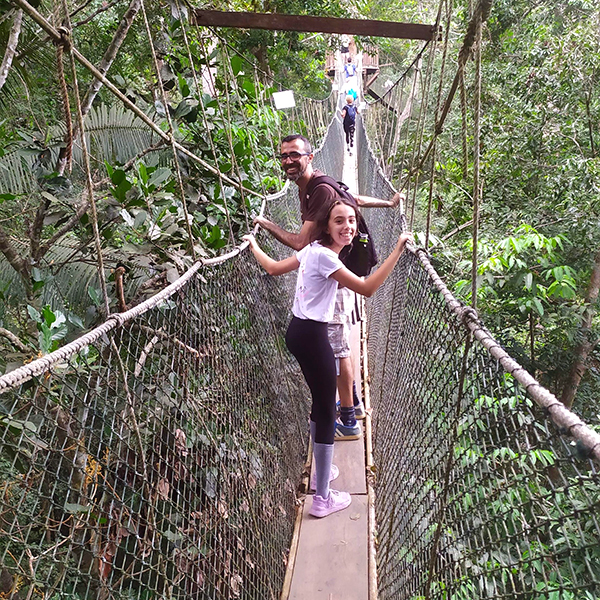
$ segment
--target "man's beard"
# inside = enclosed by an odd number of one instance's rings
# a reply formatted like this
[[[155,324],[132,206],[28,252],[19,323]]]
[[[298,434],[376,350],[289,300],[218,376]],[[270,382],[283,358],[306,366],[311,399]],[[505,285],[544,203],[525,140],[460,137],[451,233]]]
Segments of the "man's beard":
[[[307,165],[302,168],[301,166],[300,169],[297,173],[293,174],[289,174],[287,170],[284,170],[287,179],[291,181],[295,182],[303,176],[306,171],[308,165]]]

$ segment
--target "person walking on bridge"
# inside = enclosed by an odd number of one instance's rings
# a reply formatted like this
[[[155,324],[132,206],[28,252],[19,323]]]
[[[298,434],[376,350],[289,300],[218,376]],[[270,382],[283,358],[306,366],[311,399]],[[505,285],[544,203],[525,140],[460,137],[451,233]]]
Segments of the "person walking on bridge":
[[[345,138],[347,149],[350,155],[352,155],[353,142],[354,138],[356,117],[356,111],[357,111],[353,95],[349,94],[346,97],[346,104],[340,113],[343,120],[343,127],[345,134]]]
[[[328,338],[327,325],[333,316],[338,284],[364,295],[371,296],[390,274],[411,237],[410,233],[402,233],[392,253],[373,274],[364,279],[359,277],[344,266],[339,257],[340,251],[352,242],[358,231],[358,209],[345,198],[340,198],[333,201],[314,223],[313,232],[314,241],[290,257],[279,261],[272,259],[259,247],[253,235],[244,236],[260,265],[271,275],[280,275],[299,269],[293,308],[293,316],[286,334],[286,345],[298,361],[311,392],[312,402],[310,417],[310,427],[316,467],[316,490],[309,513],[316,517],[323,517],[346,508],[351,502],[350,494],[329,489],[329,482],[331,478],[334,440],[336,376],[335,358]]]
[[[309,194],[310,182],[324,174],[313,167],[312,162],[314,157],[311,144],[307,138],[299,134],[292,134],[282,139],[280,160],[286,177],[298,186],[302,224],[300,231],[296,233],[285,230],[264,217],[256,217],[253,222],[265,229],[280,242],[297,251],[302,249],[315,239],[318,217],[332,205],[338,198],[337,192],[327,184],[316,185]],[[337,384],[340,401],[340,421],[336,423],[335,436],[337,440],[353,440],[361,437],[361,430],[356,421],[356,417],[365,418],[364,408],[355,390],[353,364],[350,347],[350,334],[355,298],[353,291],[338,285],[334,314],[328,327],[330,343],[333,349],[337,367]],[[403,196],[397,192],[390,201],[362,195],[353,195],[359,207],[379,207],[396,208]]]

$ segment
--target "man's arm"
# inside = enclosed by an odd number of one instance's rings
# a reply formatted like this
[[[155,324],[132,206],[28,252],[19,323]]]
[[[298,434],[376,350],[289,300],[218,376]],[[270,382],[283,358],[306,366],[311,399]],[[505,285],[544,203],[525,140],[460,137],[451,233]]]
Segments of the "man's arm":
[[[393,208],[397,207],[401,200],[405,200],[405,195],[397,191],[390,200],[385,200],[363,195],[354,195],[355,199],[356,199],[359,206],[367,208],[372,207],[384,207]]]
[[[316,222],[312,221],[305,221],[299,233],[292,233],[283,229],[271,221],[263,217],[256,217],[253,222],[259,225],[273,235],[279,241],[285,245],[298,251],[307,245],[312,241],[312,236],[316,227]]]

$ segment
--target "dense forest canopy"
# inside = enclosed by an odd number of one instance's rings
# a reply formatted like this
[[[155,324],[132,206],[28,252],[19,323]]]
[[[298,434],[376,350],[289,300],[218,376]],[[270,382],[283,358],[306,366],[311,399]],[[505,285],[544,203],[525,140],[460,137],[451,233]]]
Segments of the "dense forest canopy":
[[[325,54],[340,43],[337,35],[223,29],[211,37],[192,25],[193,5],[180,2],[89,2],[54,5],[44,0],[32,5],[57,26],[64,22],[66,5],[77,49],[114,83],[124,96],[165,131],[170,120],[178,142],[205,162],[195,162],[181,152],[177,153],[182,180],[178,180],[170,146],[104,86],[92,86],[93,76],[76,63],[76,82],[66,53],[15,3],[3,0],[0,4],[0,253],[2,370],[52,350],[103,319],[102,298],[95,273],[94,238],[85,171],[77,142],[70,157],[69,131],[77,137],[75,82],[80,93],[90,147],[93,187],[112,310],[120,310],[119,283],[124,271],[129,285],[121,302],[130,305],[180,274],[197,255],[212,255],[236,244],[259,206],[259,194],[279,190],[282,184],[275,155],[278,137],[287,126],[268,100],[273,91],[289,88],[312,98],[326,98],[331,85],[324,72]],[[600,10],[595,2],[583,0],[496,1],[482,33],[481,198],[478,308],[488,326],[522,363],[569,405],[574,404],[592,425],[598,424],[598,319],[595,306],[600,282],[599,173]],[[437,267],[463,300],[470,302],[470,220],[472,216],[472,154],[462,157],[460,109],[457,105],[445,127],[437,157],[432,253]],[[438,5],[432,2],[310,1],[213,4],[212,9],[336,16],[428,23],[436,22]],[[356,38],[358,48],[376,44],[380,51],[381,78],[396,79],[420,48],[414,41]],[[442,24],[449,27],[453,61],[473,10],[469,3],[443,5]],[[472,101],[474,85],[472,70],[466,76],[467,100]],[[232,98],[227,114],[215,98]],[[230,179],[217,181],[210,168],[217,168]],[[211,84],[198,80],[198,73],[211,73]],[[241,195],[235,180],[251,193]]]

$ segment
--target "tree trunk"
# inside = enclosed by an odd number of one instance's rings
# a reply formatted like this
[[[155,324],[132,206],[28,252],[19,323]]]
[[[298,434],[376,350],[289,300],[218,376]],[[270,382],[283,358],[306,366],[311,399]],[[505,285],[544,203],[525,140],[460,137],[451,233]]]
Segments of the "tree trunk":
[[[141,6],[141,0],[132,0],[121,20],[111,42],[106,50],[102,59],[97,68],[105,76],[124,41],[135,17],[139,11]],[[85,97],[82,103],[82,114],[84,119],[90,109],[94,100],[102,86],[102,82],[98,79],[94,79],[88,89]]]
[[[141,6],[141,0],[132,0],[121,20],[113,38],[104,55],[102,60],[98,66],[98,70],[104,75],[106,75],[126,36],[132,24],[135,17],[139,11]],[[102,82],[96,78],[90,86],[82,105],[82,113],[84,118],[89,111],[96,96],[102,86]]]
[[[599,294],[600,286],[600,251],[598,251],[594,259],[594,265],[590,279],[586,299],[586,306],[583,316],[581,326],[581,334],[582,338],[575,350],[575,357],[572,364],[569,375],[562,392],[561,401],[567,408],[571,408],[579,385],[588,367],[587,363],[587,359],[595,344],[590,338],[590,331],[593,318],[596,312],[594,306]]]
[[[124,14],[114,35],[100,63],[97,68],[103,75],[106,75],[124,40],[141,6],[141,0],[132,0],[128,8]],[[85,97],[82,102],[82,116],[84,120],[91,107],[95,98],[102,86],[102,82],[98,79],[94,79],[90,85]],[[61,155],[56,166],[56,171],[61,175],[63,174],[67,164],[66,158]],[[79,122],[76,122],[72,135],[73,140],[79,136]]]
[[[32,293],[31,278],[31,274],[28,261],[18,255],[6,232],[0,226],[0,251],[5,257],[8,262],[20,276],[25,286],[27,297],[30,298]]]
[[[6,81],[9,72],[12,64],[12,61],[16,53],[17,45],[21,30],[22,19],[23,13],[22,9],[18,9],[15,14],[4,57],[0,66],[0,90]]]

